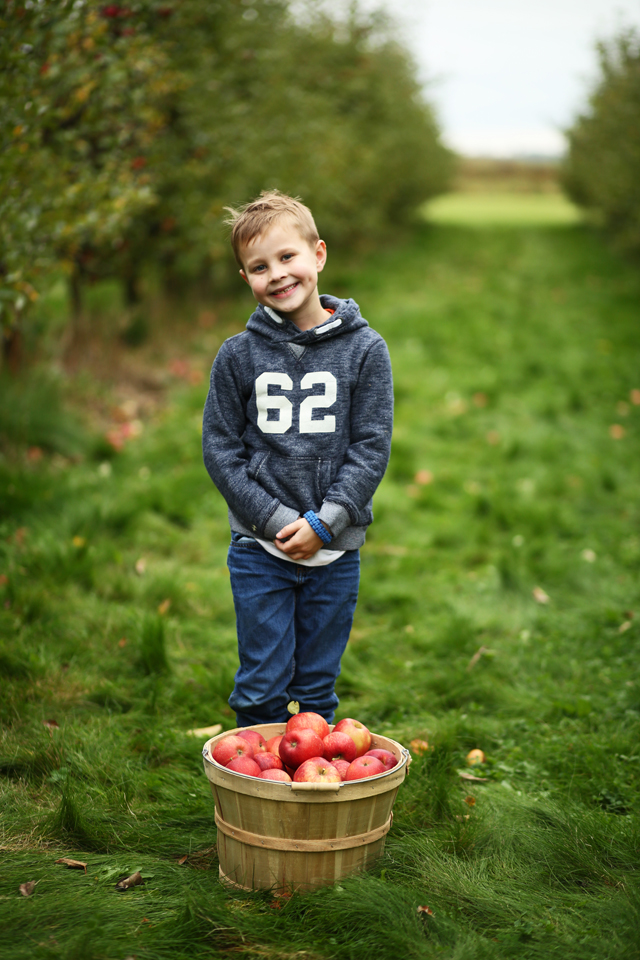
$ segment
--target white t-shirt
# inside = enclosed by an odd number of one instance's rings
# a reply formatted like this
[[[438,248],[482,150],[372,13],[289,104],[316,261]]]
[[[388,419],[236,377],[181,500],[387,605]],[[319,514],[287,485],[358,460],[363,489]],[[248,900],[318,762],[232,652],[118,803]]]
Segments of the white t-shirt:
[[[260,539],[255,538],[258,543],[270,554],[281,559],[298,564],[312,567],[326,565],[336,560],[344,554],[345,550],[331,550],[323,548],[319,549],[315,555],[311,558],[306,560],[303,559],[295,560],[277,548],[274,543]]]

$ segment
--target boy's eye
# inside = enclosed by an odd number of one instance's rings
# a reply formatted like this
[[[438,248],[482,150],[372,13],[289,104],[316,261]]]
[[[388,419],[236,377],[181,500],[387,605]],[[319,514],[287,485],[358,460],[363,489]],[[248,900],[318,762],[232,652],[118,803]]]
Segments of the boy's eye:
[[[289,253],[282,255],[282,260],[286,260],[285,261],[292,259],[294,255],[290,253]]]

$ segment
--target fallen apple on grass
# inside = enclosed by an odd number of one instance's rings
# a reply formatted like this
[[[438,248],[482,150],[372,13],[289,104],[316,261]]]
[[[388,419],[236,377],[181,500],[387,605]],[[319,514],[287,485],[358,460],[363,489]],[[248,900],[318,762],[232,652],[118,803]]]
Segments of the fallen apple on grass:
[[[340,774],[334,765],[321,756],[316,756],[307,760],[298,767],[293,778],[294,782],[335,783],[341,782],[341,778]]]
[[[476,748],[471,750],[467,755],[466,759],[467,765],[472,766],[478,765],[484,763],[486,759],[484,752],[480,749]]]

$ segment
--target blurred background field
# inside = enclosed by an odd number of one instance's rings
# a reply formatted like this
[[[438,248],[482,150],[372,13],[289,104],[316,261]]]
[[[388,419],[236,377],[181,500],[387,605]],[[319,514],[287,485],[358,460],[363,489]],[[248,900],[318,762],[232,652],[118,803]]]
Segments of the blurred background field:
[[[336,23],[320,9],[310,31],[280,3],[229,3],[206,5],[6,5],[0,100],[11,120],[2,157],[0,250],[3,351],[0,381],[0,928],[3,956],[16,960],[232,957],[325,960],[390,958],[632,960],[640,940],[638,812],[640,796],[638,645],[640,366],[635,190],[640,180],[635,144],[638,44],[628,33],[603,48],[601,84],[577,121],[564,162],[455,158],[443,145],[410,58],[385,20],[358,15]],[[233,608],[226,569],[227,511],[200,462],[200,424],[210,365],[223,339],[242,330],[253,303],[239,283],[221,223],[224,203],[246,200],[266,185],[299,192],[317,211],[330,251],[320,290],[354,298],[389,344],[395,376],[396,416],[391,464],[374,502],[375,518],[362,553],[362,585],[356,620],[338,684],[341,711],[402,742],[422,741],[398,798],[384,857],[373,872],[312,895],[281,900],[225,890],[218,881],[213,804],[192,728],[235,722],[227,703],[237,662]],[[308,72],[281,67],[291,43],[303,43]],[[120,894],[114,882],[138,868],[145,884]],[[470,771],[464,759],[472,747],[484,750],[486,762]],[[54,862],[63,856],[86,864],[86,873]]]
[[[416,757],[398,799],[385,856],[372,874],[284,904],[227,891],[218,884],[212,799],[201,768],[200,741],[186,733],[195,726],[235,724],[227,703],[236,662],[233,610],[225,564],[228,535],[225,505],[210,485],[200,459],[200,419],[209,364],[222,338],[239,329],[251,306],[245,295],[227,301],[214,320],[202,307],[185,326],[162,327],[135,351],[116,340],[108,371],[88,340],[89,368],[69,385],[12,383],[24,407],[23,439],[2,461],[1,745],[4,950],[9,957],[309,956],[336,958],[403,952],[410,956],[631,957],[637,945],[638,692],[636,669],[640,506],[636,478],[640,408],[637,275],[580,226],[473,228],[426,224],[409,240],[369,254],[358,264],[335,257],[322,288],[353,295],[389,343],[395,374],[397,408],[392,463],[375,500],[376,519],[362,553],[363,573],[359,608],[339,683],[340,710],[407,744],[418,737],[434,748]],[[461,778],[467,752],[478,746],[488,755],[475,783]],[[113,890],[115,880],[140,867],[146,884],[124,895]],[[87,863],[87,876],[53,863],[62,855]],[[19,897],[18,885],[39,880],[32,898]],[[75,415],[56,407],[62,389]]]

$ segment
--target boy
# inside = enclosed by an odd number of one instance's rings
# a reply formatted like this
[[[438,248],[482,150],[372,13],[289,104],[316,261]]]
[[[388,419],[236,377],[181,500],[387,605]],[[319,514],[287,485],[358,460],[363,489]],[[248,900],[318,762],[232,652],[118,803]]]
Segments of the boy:
[[[318,276],[326,262],[326,249],[307,206],[277,191],[268,191],[239,211],[231,211],[233,252],[258,304],[244,331],[224,342],[214,362],[203,421],[203,454],[208,473],[228,504],[232,539],[227,557],[236,614],[240,666],[229,702],[236,713],[238,726],[286,721],[288,702],[299,701],[301,711],[314,711],[331,723],[338,700],[334,688],[353,620],[359,581],[359,551],[372,518],[371,499],[386,469],[390,448],[393,400],[390,361],[384,340],[367,325],[354,301],[318,295]]]

